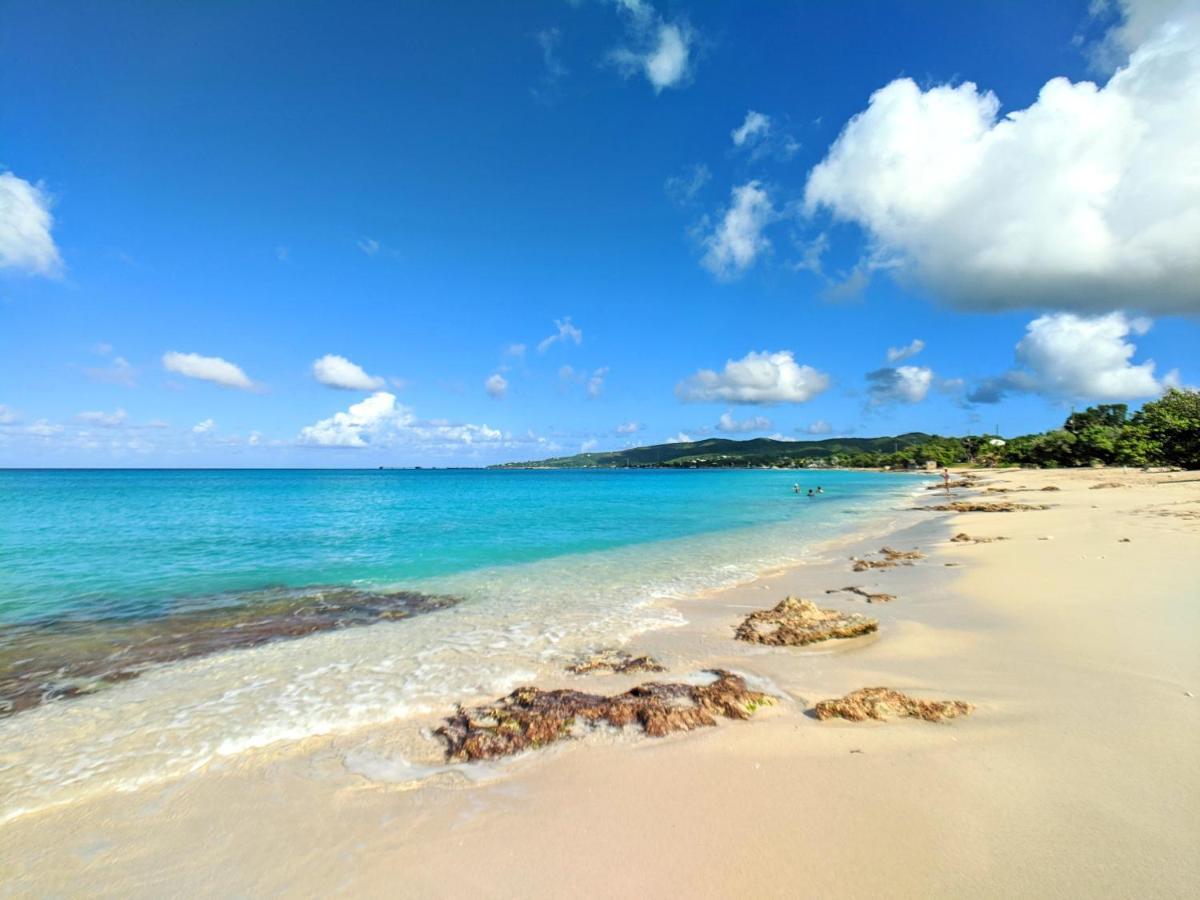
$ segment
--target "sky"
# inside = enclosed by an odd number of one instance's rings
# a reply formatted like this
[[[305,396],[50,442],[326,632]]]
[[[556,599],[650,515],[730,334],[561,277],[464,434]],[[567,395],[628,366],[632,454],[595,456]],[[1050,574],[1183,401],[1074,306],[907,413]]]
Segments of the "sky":
[[[278,466],[477,465],[706,437],[1025,433],[1057,427],[1071,409],[1099,402],[1141,403],[1200,378],[1200,0],[723,3],[584,0],[530,3],[0,2],[0,466]]]

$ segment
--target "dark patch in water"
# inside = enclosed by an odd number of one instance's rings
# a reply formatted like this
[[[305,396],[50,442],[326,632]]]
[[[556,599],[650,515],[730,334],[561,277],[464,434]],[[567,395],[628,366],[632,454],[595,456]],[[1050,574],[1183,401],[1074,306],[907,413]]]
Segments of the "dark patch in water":
[[[338,629],[404,619],[456,605],[458,598],[403,591],[385,593],[346,588],[264,591],[235,597],[237,602],[207,609],[194,609],[148,620],[65,620],[7,627],[0,632],[0,718],[52,701],[91,694],[105,685],[131,679],[152,666]]]

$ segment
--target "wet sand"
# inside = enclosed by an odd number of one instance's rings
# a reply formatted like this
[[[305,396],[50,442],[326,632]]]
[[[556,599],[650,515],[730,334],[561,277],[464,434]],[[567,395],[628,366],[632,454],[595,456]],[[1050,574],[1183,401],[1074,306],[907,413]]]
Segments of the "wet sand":
[[[159,896],[167,892],[200,895],[512,896],[673,894],[695,896],[1186,896],[1200,879],[1200,652],[1200,482],[1196,474],[1146,475],[1107,471],[984,473],[987,486],[1010,490],[971,497],[1050,505],[1050,509],[1004,513],[914,513],[886,540],[845,544],[835,557],[716,595],[675,604],[689,624],[645,635],[623,649],[652,655],[668,668],[663,674],[569,676],[539,685],[610,693],[716,666],[737,671],[781,700],[750,718],[659,740],[604,731],[500,764],[443,770],[414,790],[409,782],[437,762],[438,745],[409,724],[310,740],[232,756],[183,778],[18,818],[0,828],[0,891],[13,895]],[[761,646],[731,639],[748,612],[773,606],[789,593],[880,620],[876,635],[797,648]],[[962,699],[974,705],[972,715],[946,723],[818,721],[805,713],[815,702],[879,684],[927,699]],[[863,557],[884,545],[928,554],[912,564],[852,573],[850,556]],[[849,586],[896,595],[889,603],[825,591]],[[959,533],[1001,542],[950,542]]]

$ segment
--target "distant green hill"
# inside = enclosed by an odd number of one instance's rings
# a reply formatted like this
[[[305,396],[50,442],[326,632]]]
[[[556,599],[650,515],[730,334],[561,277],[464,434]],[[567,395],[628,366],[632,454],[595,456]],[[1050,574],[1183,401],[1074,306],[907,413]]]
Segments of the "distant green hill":
[[[708,468],[761,466],[803,466],[811,463],[832,462],[831,457],[849,457],[866,453],[886,454],[915,445],[924,444],[935,438],[931,435],[916,432],[890,437],[856,438],[846,437],[807,441],[785,441],[763,438],[745,440],[711,439],[686,443],[662,444],[609,452],[585,453],[536,461],[509,463],[492,468],[612,468],[643,467]]]

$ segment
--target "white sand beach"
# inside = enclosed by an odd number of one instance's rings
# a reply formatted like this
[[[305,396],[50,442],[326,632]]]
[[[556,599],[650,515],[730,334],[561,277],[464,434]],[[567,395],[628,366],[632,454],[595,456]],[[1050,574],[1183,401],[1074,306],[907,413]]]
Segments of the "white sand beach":
[[[652,654],[668,667],[663,675],[570,677],[543,686],[609,692],[718,665],[744,674],[781,701],[746,720],[659,739],[602,732],[498,765],[451,770],[412,788],[397,755],[416,739],[385,728],[243,753],[173,781],[24,816],[0,827],[0,871],[7,896],[247,896],[839,896],[1189,896],[1200,879],[1200,604],[1200,476],[1099,470],[985,472],[972,500],[1046,504],[1050,508],[1003,513],[917,514],[897,533],[737,589],[677,605],[688,625],[650,633],[625,649]],[[732,640],[733,629],[749,611],[774,605],[788,593],[880,619],[877,635],[801,648],[752,646]],[[818,720],[805,713],[816,702],[868,686],[888,686],[921,698],[966,700],[973,714],[950,722]],[[913,564],[853,573],[849,559],[883,544],[927,554]],[[887,604],[827,591],[848,586],[894,594]],[[958,532],[996,542],[950,542]]]

